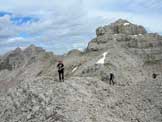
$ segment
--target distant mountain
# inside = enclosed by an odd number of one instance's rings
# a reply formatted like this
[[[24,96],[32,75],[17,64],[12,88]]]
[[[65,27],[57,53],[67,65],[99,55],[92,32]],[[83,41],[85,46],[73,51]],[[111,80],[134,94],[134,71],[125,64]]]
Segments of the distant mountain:
[[[126,20],[120,19],[115,22],[105,26],[96,29],[96,37],[90,41],[86,49],[82,52],[78,50],[72,50],[61,56],[48,52],[41,48],[32,45],[23,50],[18,48],[0,57],[0,122],[161,122],[162,120],[162,49],[162,36],[156,33],[148,33],[143,26],[134,24]],[[65,82],[59,82],[58,79],[57,64],[59,60],[63,60],[65,67]],[[109,84],[110,73],[113,73],[115,77],[115,86]],[[156,78],[151,77],[153,74],[157,74]]]
[[[10,70],[21,67],[27,64],[28,63],[33,61],[34,63],[34,61],[40,54],[45,52],[45,50],[39,47],[33,46],[35,45],[30,45],[30,46],[23,50],[20,49],[22,48],[17,48],[14,50],[8,53],[2,57],[1,58],[0,69],[2,70],[6,69]]]

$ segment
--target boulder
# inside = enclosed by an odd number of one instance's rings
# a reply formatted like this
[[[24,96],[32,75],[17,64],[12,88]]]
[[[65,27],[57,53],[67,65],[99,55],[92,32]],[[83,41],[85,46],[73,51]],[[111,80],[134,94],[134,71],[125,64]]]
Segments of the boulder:
[[[98,48],[97,39],[96,38],[94,39],[93,40],[89,42],[87,49],[87,51],[98,51],[99,49]]]
[[[96,29],[96,34],[97,36],[101,36],[105,34],[106,31],[105,30],[103,27],[100,27]]]

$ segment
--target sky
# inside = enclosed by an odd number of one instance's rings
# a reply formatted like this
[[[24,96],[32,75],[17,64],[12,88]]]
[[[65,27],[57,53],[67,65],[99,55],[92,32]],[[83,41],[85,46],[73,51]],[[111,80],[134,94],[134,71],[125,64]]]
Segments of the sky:
[[[142,25],[150,32],[157,32],[162,34],[162,1],[160,0],[123,0],[0,0],[0,54],[3,54],[18,47],[24,48],[32,44],[42,47],[47,50],[55,53],[56,54],[62,54],[72,49],[77,49],[82,50],[87,47],[88,42],[95,37],[95,31],[97,27],[109,24],[115,21],[120,18],[129,20],[131,22],[137,24]]]

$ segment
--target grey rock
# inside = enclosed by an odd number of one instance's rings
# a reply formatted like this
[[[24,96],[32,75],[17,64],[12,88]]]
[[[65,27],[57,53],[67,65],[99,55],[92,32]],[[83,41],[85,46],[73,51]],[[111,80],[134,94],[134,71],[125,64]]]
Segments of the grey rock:
[[[106,34],[104,33],[114,34],[118,34],[120,33],[129,35],[142,34],[146,34],[147,32],[143,26],[133,24],[126,20],[118,19],[120,20],[118,20],[115,22],[110,24],[110,25],[102,27],[99,27],[96,31],[97,36],[100,36]]]
[[[68,56],[81,56],[82,54],[83,53],[79,50],[76,49],[69,51],[67,55]]]
[[[100,27],[96,29],[96,34],[97,36],[101,36],[105,34],[106,31],[105,30],[103,27]]]

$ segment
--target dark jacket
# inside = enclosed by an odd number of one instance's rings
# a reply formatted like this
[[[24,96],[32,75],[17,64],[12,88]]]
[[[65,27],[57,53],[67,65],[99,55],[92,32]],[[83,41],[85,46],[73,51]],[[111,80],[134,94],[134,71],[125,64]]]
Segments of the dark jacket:
[[[63,63],[59,63],[57,66],[58,70],[58,72],[64,71],[64,64]]]
[[[110,80],[113,80],[114,78],[114,74],[112,73],[110,73]]]

